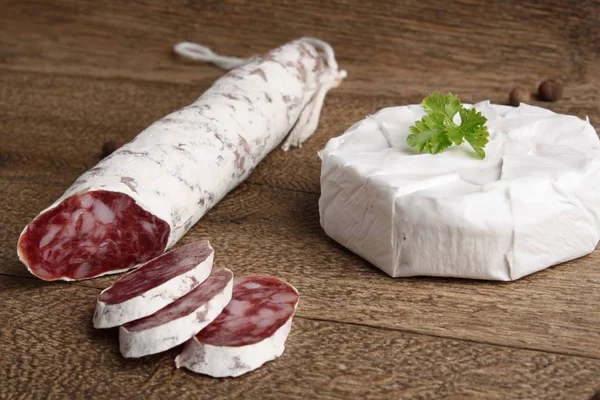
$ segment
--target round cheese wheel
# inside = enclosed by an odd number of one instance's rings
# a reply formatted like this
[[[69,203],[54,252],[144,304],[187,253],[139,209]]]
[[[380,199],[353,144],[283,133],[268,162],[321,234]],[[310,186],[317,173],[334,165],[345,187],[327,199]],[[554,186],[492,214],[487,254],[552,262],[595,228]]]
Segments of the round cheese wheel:
[[[387,108],[357,123],[342,135],[329,141],[320,154],[322,161],[320,211],[321,225],[330,237],[394,277],[425,275],[509,281],[593,252],[600,238],[600,141],[589,121],[524,104],[517,108],[481,102],[472,106],[486,116],[490,137],[484,160],[478,160],[469,145],[454,146],[439,154],[418,154],[406,142],[410,127],[425,114],[420,104]]]

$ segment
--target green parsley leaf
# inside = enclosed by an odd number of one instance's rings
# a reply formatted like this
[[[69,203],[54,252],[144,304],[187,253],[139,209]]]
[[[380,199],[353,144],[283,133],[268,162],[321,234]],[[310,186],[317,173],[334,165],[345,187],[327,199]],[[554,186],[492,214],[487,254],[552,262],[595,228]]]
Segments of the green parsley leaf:
[[[436,114],[424,116],[422,120],[416,122],[414,126],[410,127],[411,135],[408,136],[407,141],[410,146],[416,148],[421,153],[428,153],[435,154],[440,152],[451,146],[452,143],[446,134],[439,127],[442,122],[440,119],[444,118]]]
[[[464,133],[464,138],[474,149],[479,159],[485,159],[485,152],[483,149],[489,140],[489,133],[485,124],[488,120],[480,114],[480,113],[473,109],[463,109],[460,112],[462,122],[460,126],[461,129]]]
[[[488,142],[489,134],[485,125],[487,119],[479,112],[473,109],[466,109],[456,95],[450,94],[446,95],[438,93],[434,93],[424,99],[422,105],[426,113],[423,118],[410,127],[411,134],[407,137],[407,143],[421,153],[435,154],[443,151],[454,144],[459,145],[465,140],[472,146],[479,160],[485,158],[485,153],[483,149]],[[455,124],[453,120],[457,112],[461,119],[460,125]]]

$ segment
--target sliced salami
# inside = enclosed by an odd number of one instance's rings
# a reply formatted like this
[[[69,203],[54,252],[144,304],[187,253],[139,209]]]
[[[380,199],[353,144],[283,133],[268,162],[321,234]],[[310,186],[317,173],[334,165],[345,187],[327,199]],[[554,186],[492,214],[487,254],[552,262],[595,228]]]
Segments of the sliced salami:
[[[191,291],[207,279],[211,272],[214,255],[214,251],[207,239],[185,245],[164,254],[148,262],[137,269],[123,276],[114,282],[112,286],[102,291],[97,301],[93,322],[95,328],[108,328],[118,326],[148,316],[168,305]]]
[[[216,377],[238,376],[258,368],[266,362],[278,357],[284,352],[284,345],[291,328],[292,320],[299,299],[298,292],[289,284],[271,276],[249,276],[235,279],[232,300],[216,320],[187,342],[175,361],[177,368],[184,367],[192,371]]]
[[[30,222],[21,234],[18,245],[19,258],[35,276],[45,280],[80,280],[126,270],[155,257],[173,245],[212,207],[232,189],[245,179],[261,160],[285,139],[283,147],[298,146],[311,135],[316,128],[324,98],[328,90],[338,85],[346,74],[339,70],[332,49],[328,44],[313,38],[302,38],[254,58],[222,77],[194,103],[159,120],[77,179],[58,200]]]
[[[213,268],[211,274],[208,279],[184,296],[157,312],[147,317],[125,324],[119,328],[120,351],[123,356],[128,358],[139,357],[164,351],[183,343],[198,333],[215,319],[223,310],[232,298],[233,274],[230,270],[223,268]]]

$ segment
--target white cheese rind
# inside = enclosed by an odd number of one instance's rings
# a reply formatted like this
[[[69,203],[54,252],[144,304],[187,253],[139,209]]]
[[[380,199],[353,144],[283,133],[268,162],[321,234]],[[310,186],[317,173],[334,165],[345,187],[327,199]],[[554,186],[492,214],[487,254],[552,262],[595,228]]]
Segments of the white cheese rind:
[[[490,139],[484,160],[477,160],[467,143],[436,155],[418,155],[406,143],[409,127],[424,114],[420,105],[386,108],[352,126],[346,133],[329,141],[320,154],[322,161],[320,211],[321,225],[330,237],[394,277],[425,275],[511,281],[559,263],[583,256],[593,251],[600,238],[600,142],[594,129],[587,121],[524,104],[517,108],[481,102],[473,106],[487,117]]]

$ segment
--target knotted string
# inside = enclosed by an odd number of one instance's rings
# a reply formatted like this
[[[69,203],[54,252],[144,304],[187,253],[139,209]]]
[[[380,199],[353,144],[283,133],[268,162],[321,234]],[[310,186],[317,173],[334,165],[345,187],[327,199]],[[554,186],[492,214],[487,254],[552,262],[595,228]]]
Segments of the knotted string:
[[[174,46],[174,52],[180,56],[196,61],[208,62],[213,64],[226,71],[239,67],[249,62],[250,58],[245,59],[236,57],[224,56],[217,54],[207,47],[196,43],[188,42],[181,42]]]

